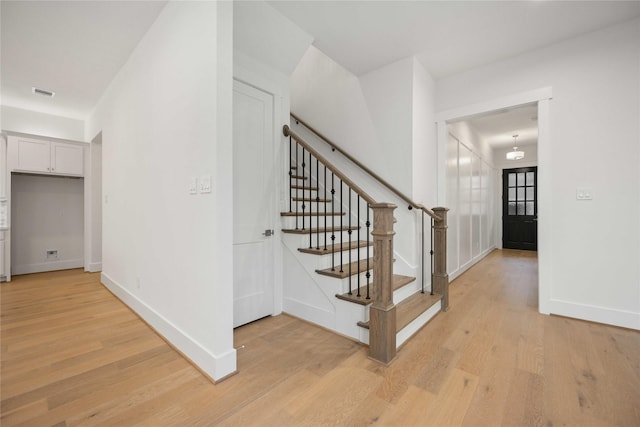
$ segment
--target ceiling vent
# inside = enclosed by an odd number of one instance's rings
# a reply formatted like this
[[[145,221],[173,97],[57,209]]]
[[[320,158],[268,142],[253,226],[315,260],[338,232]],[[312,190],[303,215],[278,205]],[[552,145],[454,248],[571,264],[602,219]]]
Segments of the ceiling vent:
[[[32,87],[32,93],[42,95],[42,96],[53,97],[55,96],[55,92],[42,89],[34,87]]]

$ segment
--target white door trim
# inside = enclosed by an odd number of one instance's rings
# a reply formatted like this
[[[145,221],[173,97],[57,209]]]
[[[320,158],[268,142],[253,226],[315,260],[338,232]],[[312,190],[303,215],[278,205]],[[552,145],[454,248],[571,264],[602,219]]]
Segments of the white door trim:
[[[552,241],[553,237],[550,232],[552,228],[552,220],[551,150],[550,116],[551,112],[552,87],[545,87],[499,98],[488,100],[465,106],[442,111],[436,114],[437,128],[437,149],[438,205],[447,206],[446,191],[446,144],[448,134],[447,122],[493,111],[538,102],[538,170],[542,172],[538,179],[538,271],[539,313],[549,314],[551,309],[552,285]]]

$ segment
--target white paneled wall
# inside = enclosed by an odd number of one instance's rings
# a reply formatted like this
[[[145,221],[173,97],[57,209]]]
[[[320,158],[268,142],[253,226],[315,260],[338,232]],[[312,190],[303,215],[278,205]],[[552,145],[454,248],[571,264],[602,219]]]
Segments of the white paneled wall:
[[[447,179],[447,204],[449,208],[447,268],[451,279],[455,278],[479,260],[495,247],[495,214],[496,204],[494,203],[496,174],[493,167],[474,150],[470,148],[471,144],[461,141],[450,133],[447,143],[446,175]]]

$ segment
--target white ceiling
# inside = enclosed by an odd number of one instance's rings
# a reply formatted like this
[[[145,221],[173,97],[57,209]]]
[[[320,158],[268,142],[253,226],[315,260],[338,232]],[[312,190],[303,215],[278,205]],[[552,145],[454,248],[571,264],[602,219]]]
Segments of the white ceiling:
[[[518,134],[516,146],[537,145],[538,134],[537,105],[527,105],[493,112],[464,120],[476,131],[479,136],[493,148],[497,148],[512,147],[514,142],[513,135]]]
[[[100,97],[166,3],[166,1],[4,1],[0,2],[1,20],[1,84],[2,104],[67,117],[83,119],[97,103]],[[55,98],[48,98],[30,93],[33,86],[56,92]]]
[[[329,1],[267,1],[312,36],[316,47],[356,75],[360,75],[415,54],[435,79],[439,78],[512,56],[640,16],[640,1]]]
[[[613,1],[499,1],[495,2],[475,1],[446,2],[418,1],[267,1],[315,39],[314,44],[335,60],[358,75],[415,53],[435,79],[491,62],[570,37],[640,16],[640,1],[625,2]],[[47,113],[82,119],[86,118],[106,88],[165,5],[167,1],[11,1],[2,0],[0,4],[1,18],[1,104]],[[31,94],[32,85],[57,92],[52,99]]]

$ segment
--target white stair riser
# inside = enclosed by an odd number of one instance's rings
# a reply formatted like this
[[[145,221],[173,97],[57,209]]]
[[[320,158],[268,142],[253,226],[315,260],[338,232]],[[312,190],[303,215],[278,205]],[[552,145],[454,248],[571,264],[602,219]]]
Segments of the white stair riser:
[[[327,230],[326,237],[326,244],[330,245],[334,243],[340,244],[341,238],[344,245],[348,244],[350,240],[357,240],[358,235],[357,230],[352,230],[351,239],[347,231],[335,232],[335,240],[331,241],[331,232]],[[294,238],[296,243],[299,248],[304,248],[309,247],[309,225],[308,220],[305,223],[306,230],[304,234],[290,233],[286,233],[282,232],[284,238]],[[325,240],[325,232],[321,233],[311,233],[311,246],[316,247],[320,245],[324,248]],[[295,219],[292,224],[285,224],[282,229],[295,229]],[[366,241],[366,231],[360,230],[360,240]],[[298,228],[302,229],[302,221],[299,221]],[[369,236],[369,241],[373,242],[372,236]],[[312,228],[316,228],[315,220]],[[325,225],[321,224],[321,228]]]
[[[396,334],[396,348],[398,348],[417,332],[441,311],[441,302],[438,302],[415,319],[408,325]],[[363,343],[369,345],[369,330],[364,328],[360,328],[359,335],[359,340]],[[367,309],[366,321],[369,321],[369,314]]]

